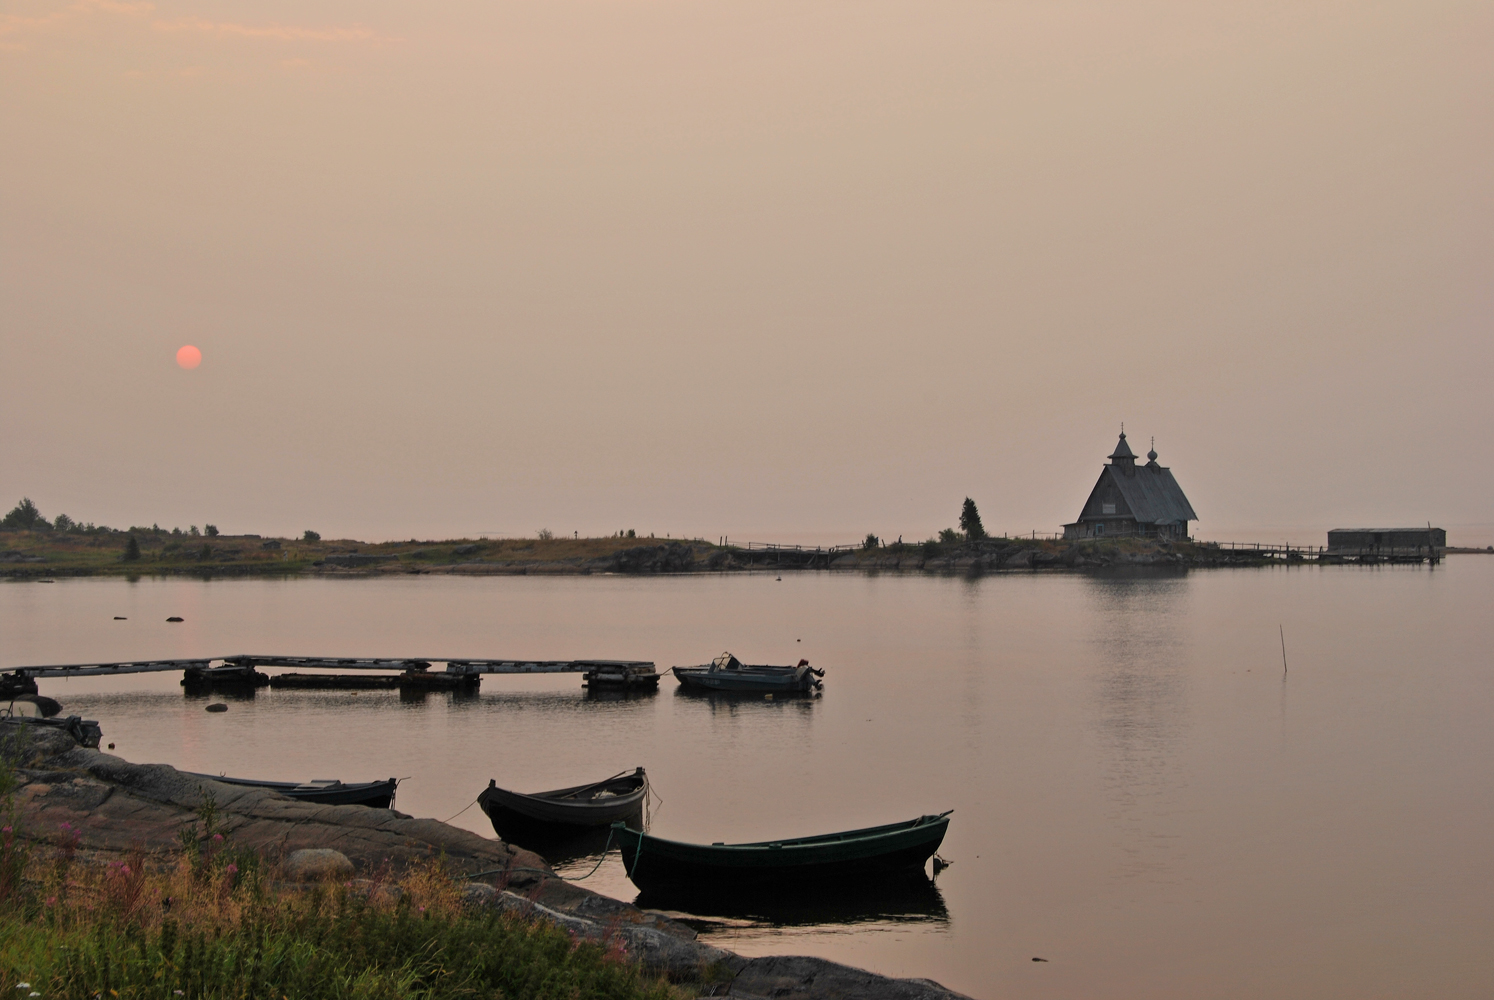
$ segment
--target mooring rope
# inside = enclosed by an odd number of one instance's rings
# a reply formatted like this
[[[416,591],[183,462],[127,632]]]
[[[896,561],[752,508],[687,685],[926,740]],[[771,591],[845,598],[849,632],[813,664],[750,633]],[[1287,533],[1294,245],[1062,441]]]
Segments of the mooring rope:
[[[474,805],[478,803],[481,799],[481,793],[479,796],[457,813],[441,822],[445,823],[449,823],[454,819],[458,817],[464,813]]]

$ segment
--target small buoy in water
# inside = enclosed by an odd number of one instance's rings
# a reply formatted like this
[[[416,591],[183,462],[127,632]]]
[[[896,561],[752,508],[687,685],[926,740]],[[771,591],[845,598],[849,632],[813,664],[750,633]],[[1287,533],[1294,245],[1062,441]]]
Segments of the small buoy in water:
[[[126,620],[128,619],[124,616],[114,616],[114,620]]]
[[[115,749],[115,744],[110,742],[107,746],[108,749],[111,750]]]
[[[775,578],[775,582],[781,582],[782,578],[779,576]]]
[[[206,706],[206,711],[216,713],[226,712],[228,710],[228,706],[223,703],[213,703]]]
[[[773,700],[773,694],[768,692],[765,696],[765,700]]]
[[[177,616],[173,616],[166,619],[167,622],[182,622],[185,620],[181,617]]]
[[[1033,957],[1032,960],[1034,962],[1048,962],[1048,960],[1044,958],[1038,957]]]

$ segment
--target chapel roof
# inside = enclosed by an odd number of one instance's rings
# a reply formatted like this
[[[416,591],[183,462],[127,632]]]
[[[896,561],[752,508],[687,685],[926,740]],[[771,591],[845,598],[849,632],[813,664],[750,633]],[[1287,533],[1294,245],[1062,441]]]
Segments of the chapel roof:
[[[1199,519],[1169,469],[1155,464],[1155,460],[1146,466],[1128,473],[1121,467],[1113,464],[1104,466],[1103,479],[1105,475],[1120,493],[1131,513],[1139,523],[1173,523]]]

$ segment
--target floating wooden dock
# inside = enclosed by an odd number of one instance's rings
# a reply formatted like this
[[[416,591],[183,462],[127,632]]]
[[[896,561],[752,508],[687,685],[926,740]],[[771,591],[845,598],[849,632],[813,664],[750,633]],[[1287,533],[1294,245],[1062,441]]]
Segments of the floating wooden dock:
[[[652,661],[582,659],[546,661],[519,659],[429,658],[363,658],[307,657],[242,654],[221,657],[24,666],[14,667],[0,674],[0,695],[36,692],[36,680],[167,672],[182,672],[182,685],[189,688],[228,685],[300,689],[476,690],[485,674],[581,673],[583,684],[591,688],[656,689],[660,677]],[[297,672],[266,675],[265,668]],[[340,671],[336,673],[305,673],[299,671]]]

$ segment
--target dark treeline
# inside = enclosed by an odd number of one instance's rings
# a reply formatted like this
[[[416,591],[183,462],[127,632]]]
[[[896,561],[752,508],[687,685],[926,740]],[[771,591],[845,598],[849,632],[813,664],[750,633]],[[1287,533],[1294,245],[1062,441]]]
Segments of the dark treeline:
[[[219,535],[219,530],[214,524],[206,524],[201,530],[194,524],[185,532],[181,528],[163,529],[157,523],[147,527],[137,526],[121,529],[76,520],[63,512],[48,520],[29,497],[25,497],[0,520],[0,530],[21,531],[54,532],[89,535],[104,535],[128,533],[196,537],[200,536],[213,537]]]

